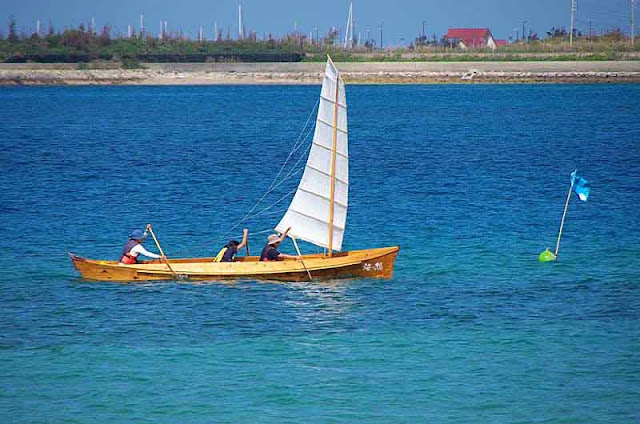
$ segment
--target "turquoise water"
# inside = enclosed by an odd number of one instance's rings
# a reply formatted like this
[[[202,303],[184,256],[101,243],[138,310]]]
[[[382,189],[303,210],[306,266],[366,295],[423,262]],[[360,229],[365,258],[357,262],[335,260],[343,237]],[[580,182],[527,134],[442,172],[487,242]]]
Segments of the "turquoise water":
[[[319,86],[113,87],[0,88],[0,268],[0,422],[253,422],[623,423],[640,422],[640,212],[640,86],[633,85],[347,86],[350,127],[350,207],[344,248],[353,249],[399,244],[401,249],[393,279],[279,284],[267,282],[171,282],[124,284],[88,282],[77,278],[66,255],[68,251],[95,258],[116,259],[129,231],[151,222],[168,256],[213,256],[229,237],[240,237],[242,226],[225,234],[260,198],[283,163],[317,101]],[[248,222],[251,252],[257,254],[288,203],[278,201],[298,184],[298,176],[288,179],[256,209],[266,211]],[[536,257],[547,245],[553,249],[572,170],[576,168],[592,185],[588,203],[571,200],[557,264],[539,264]],[[282,250],[293,253],[289,241]]]

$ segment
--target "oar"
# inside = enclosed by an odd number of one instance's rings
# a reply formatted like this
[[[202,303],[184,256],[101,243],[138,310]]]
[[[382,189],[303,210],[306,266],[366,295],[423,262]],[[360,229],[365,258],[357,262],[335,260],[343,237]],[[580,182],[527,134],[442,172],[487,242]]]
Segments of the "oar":
[[[302,255],[299,248],[295,238],[293,236],[289,236],[292,240],[297,251],[298,255],[302,257]],[[301,259],[300,261],[308,275],[309,279],[309,281],[312,281],[312,277],[309,271],[304,262],[305,261]]]
[[[174,271],[170,264],[161,247],[152,229],[151,224],[148,224],[146,228],[148,229],[152,236],[155,242],[157,247],[159,250],[166,264],[171,272],[173,273],[174,277],[178,278],[178,274]]]

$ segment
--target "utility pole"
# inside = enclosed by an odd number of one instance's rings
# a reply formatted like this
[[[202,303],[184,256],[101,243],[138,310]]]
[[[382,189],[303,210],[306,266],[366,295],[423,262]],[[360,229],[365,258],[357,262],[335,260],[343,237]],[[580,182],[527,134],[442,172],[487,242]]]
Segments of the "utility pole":
[[[359,36],[356,36],[357,30],[357,20],[355,19],[353,19],[352,28],[352,45],[358,45],[359,43]]]
[[[427,45],[426,30],[426,26],[427,22],[428,21],[424,20],[422,22],[422,29],[421,48],[423,48],[424,49]]]
[[[241,1],[239,1],[238,6],[238,27],[239,25],[238,34],[238,39],[241,40],[244,38],[243,24],[242,15],[242,6]]]
[[[522,26],[522,39],[525,40],[526,40],[525,24],[529,21],[525,20],[521,20]]]
[[[635,6],[636,0],[631,0],[631,33],[630,38],[631,46],[634,46],[635,30]]]
[[[577,11],[577,0],[572,0],[571,4],[571,8],[570,29],[570,46],[574,45],[573,44],[574,23],[574,16]]]

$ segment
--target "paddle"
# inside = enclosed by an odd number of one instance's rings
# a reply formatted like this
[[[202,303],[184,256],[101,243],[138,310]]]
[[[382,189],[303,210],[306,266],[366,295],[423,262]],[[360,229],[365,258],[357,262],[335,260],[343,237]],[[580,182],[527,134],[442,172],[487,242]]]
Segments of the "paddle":
[[[247,256],[250,256],[250,252],[248,238],[248,229],[244,229],[243,232],[243,240],[245,243],[246,250],[247,254]]]
[[[304,262],[304,260],[300,259],[300,261],[308,275],[309,279],[309,281],[312,281],[312,277],[310,272],[306,266]],[[301,253],[295,238],[293,236],[289,236],[292,240],[297,251],[298,255],[302,257]]]
[[[170,264],[161,247],[152,229],[151,224],[147,224],[147,225],[146,229],[149,231],[153,238],[162,256],[162,258],[165,262],[165,263],[174,276],[174,277],[179,278],[178,275],[173,269]]]

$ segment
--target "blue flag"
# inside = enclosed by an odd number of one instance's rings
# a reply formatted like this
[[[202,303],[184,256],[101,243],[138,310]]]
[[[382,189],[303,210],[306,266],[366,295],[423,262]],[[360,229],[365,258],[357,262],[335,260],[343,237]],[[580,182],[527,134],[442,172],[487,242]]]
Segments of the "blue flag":
[[[571,173],[571,182],[573,189],[575,193],[579,198],[581,200],[586,202],[589,196],[589,192],[588,181],[577,175],[577,169]]]

